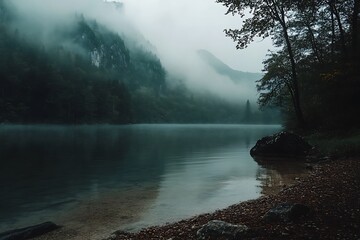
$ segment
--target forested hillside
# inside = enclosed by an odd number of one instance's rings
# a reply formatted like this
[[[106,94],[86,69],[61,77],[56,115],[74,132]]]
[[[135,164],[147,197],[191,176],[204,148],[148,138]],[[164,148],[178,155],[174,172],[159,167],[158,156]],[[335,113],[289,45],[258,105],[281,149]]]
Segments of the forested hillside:
[[[9,28],[10,15],[4,16],[4,10],[2,10],[0,29],[0,122],[61,123],[76,123],[99,122],[126,123],[132,121],[130,95],[126,87],[112,72],[95,66],[83,56],[67,49],[60,45],[49,46],[45,47],[42,43],[34,43],[21,34],[19,30]],[[86,27],[85,21],[78,22],[79,31]],[[93,61],[97,60],[91,52]]]
[[[16,24],[22,21],[21,17],[9,1],[0,1],[0,122],[13,123],[151,123],[171,122],[188,123],[237,123],[241,122],[272,123],[279,121],[279,116],[276,111],[259,112],[255,103],[251,105],[251,112],[246,101],[237,103],[231,103],[209,93],[195,94],[187,89],[180,80],[175,84],[170,84],[166,71],[161,62],[154,52],[150,50],[132,43],[133,40],[112,31],[100,23],[81,14],[74,15],[66,25],[52,29],[50,33],[51,38],[45,40],[35,33]],[[36,29],[40,26],[30,26]],[[128,47],[129,42],[132,46]]]

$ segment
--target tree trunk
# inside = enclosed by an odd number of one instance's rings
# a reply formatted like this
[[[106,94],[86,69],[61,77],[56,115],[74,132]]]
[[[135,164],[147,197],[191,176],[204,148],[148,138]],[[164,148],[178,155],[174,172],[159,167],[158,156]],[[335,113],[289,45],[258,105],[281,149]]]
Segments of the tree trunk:
[[[332,32],[331,47],[331,61],[333,64],[335,57],[335,36],[336,38],[335,29],[335,24],[334,15],[331,9],[331,5],[330,7],[331,21]]]
[[[293,92],[294,96],[293,105],[297,120],[298,126],[298,127],[303,128],[304,128],[306,124],[304,118],[300,102],[300,95],[298,79],[297,73],[297,69],[295,60],[294,55],[288,33],[287,27],[284,22],[282,25],[283,29],[284,36],[291,66],[292,72],[292,76]]]
[[[351,31],[352,37],[352,48],[353,56],[352,54],[353,59],[355,62],[359,61],[358,56],[359,58],[359,51],[358,47],[359,42],[358,38],[359,30],[359,23],[360,5],[360,0],[355,0],[354,3],[352,21],[352,27]]]
[[[345,35],[345,33],[341,19],[338,9],[337,9],[335,4],[332,2],[330,6],[331,6],[331,10],[335,17],[337,22],[338,28],[339,26],[340,38],[341,46],[343,54],[343,55],[345,62],[348,58],[348,54],[346,46]]]
[[[310,40],[314,55],[315,55],[319,63],[321,64],[323,63],[323,59],[321,55],[320,51],[317,45],[316,39],[313,31],[309,23],[306,23],[306,26],[309,32],[310,36]]]

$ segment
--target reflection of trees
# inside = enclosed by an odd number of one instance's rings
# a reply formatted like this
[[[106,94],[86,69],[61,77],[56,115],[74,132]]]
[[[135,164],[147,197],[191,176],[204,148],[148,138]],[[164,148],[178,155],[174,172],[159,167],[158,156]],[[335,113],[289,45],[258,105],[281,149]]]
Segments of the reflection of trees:
[[[292,159],[256,159],[256,161],[260,167],[257,172],[256,178],[261,182],[260,186],[262,189],[261,193],[266,195],[275,193],[281,190],[285,186],[293,184],[295,182],[295,178],[305,176],[308,172],[305,167],[305,163],[301,160],[299,161],[295,161]]]

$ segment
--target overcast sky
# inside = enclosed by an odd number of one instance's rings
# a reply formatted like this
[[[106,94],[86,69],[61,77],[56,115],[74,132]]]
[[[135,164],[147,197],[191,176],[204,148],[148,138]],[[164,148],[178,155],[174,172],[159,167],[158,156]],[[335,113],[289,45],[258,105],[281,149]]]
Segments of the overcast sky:
[[[262,63],[269,48],[271,48],[271,40],[257,41],[244,50],[236,50],[235,44],[230,38],[226,37],[223,31],[226,28],[239,28],[242,21],[239,16],[225,15],[226,8],[212,0],[122,0],[125,4],[125,14],[133,21],[135,25],[143,34],[148,39],[157,47],[160,52],[176,50],[189,51],[200,49],[205,49],[213,53],[230,66],[238,70],[253,72],[261,72],[262,68]]]

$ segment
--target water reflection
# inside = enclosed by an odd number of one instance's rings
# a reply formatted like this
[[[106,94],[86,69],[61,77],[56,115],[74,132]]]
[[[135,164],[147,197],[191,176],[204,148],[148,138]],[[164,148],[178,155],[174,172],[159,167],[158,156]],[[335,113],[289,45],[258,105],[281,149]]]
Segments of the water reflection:
[[[259,168],[257,174],[257,178],[261,183],[261,193],[267,195],[276,193],[282,189],[287,186],[295,183],[297,179],[306,176],[310,171],[306,169],[306,165],[304,159],[286,159],[288,158],[280,159],[262,158],[264,159],[259,159],[255,159],[261,168]]]
[[[165,173],[162,177],[159,187],[157,197],[149,209],[142,214],[141,220],[129,225],[125,227],[126,230],[135,231],[141,228],[157,224],[163,224],[167,222],[175,221],[202,213],[213,211],[246,200],[255,198],[259,196],[258,186],[258,182],[254,177],[256,174],[258,167],[256,163],[252,161],[247,161],[247,153],[235,146],[231,147],[209,150],[205,152],[196,152],[185,157],[182,161],[172,162],[166,165]],[[195,163],[192,159],[196,159]]]
[[[261,177],[275,174],[271,171],[259,166],[249,155],[249,151],[257,139],[280,130],[279,126],[233,125],[154,125],[104,126],[0,126],[0,219],[0,231],[10,228],[33,224],[43,220],[54,220],[65,219],[64,214],[79,206],[87,206],[94,211],[103,211],[95,204],[107,203],[110,209],[128,209],[127,214],[131,217],[135,211],[139,216],[133,218],[133,225],[127,225],[131,229],[166,222],[221,208],[240,201],[255,198],[261,194],[259,187],[264,181]],[[114,219],[117,217],[126,218],[126,216],[114,215]],[[276,173],[281,175],[281,171],[276,169]],[[101,218],[95,212],[94,217]]]

